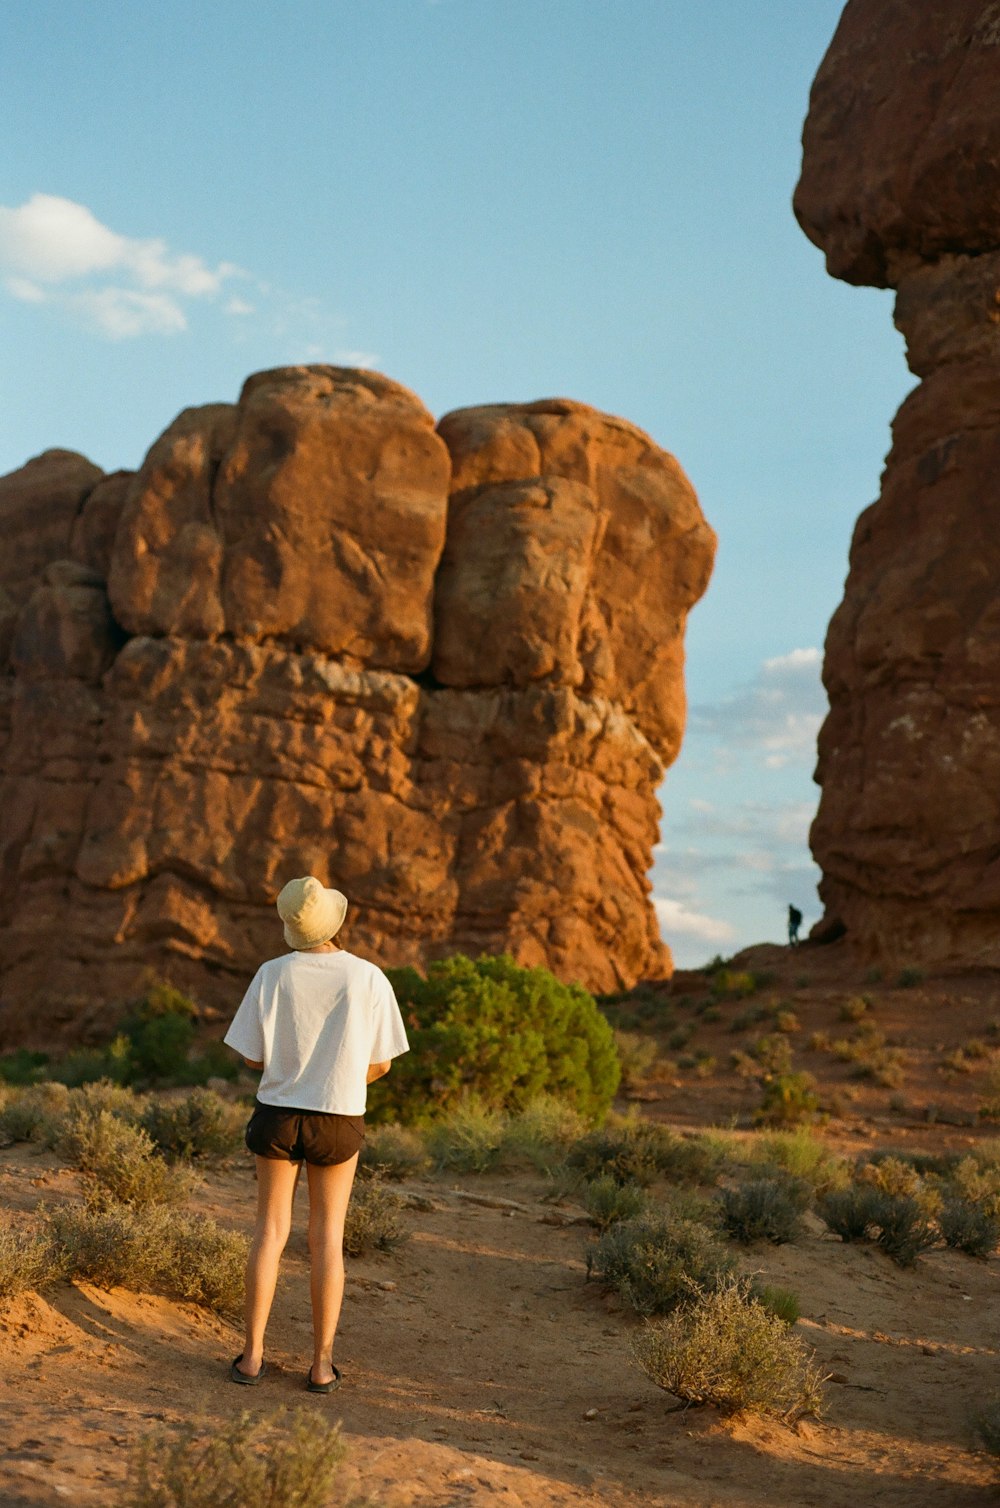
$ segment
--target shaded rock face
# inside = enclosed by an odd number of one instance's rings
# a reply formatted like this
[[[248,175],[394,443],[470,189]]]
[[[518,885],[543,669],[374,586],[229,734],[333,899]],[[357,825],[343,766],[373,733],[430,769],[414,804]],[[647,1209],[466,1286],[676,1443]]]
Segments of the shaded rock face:
[[[501,951],[602,991],[671,969],[647,893],[659,812],[655,791],[683,730],[682,638],[686,613],[707,585],[715,540],[678,465],[632,425],[565,401],[458,411],[437,425],[412,393],[373,373],[309,366],[251,377],[238,403],[185,411],[153,446],[139,472],[104,476],[82,459],[54,451],[0,482],[0,519],[23,517],[29,491],[45,528],[25,546],[25,569],[11,572],[0,721],[0,1041],[79,1036],[105,1028],[151,967],[211,1003],[231,1008],[259,962],[284,948],[272,901],[288,877],[313,871],[350,897],[345,945],[384,964],[419,964],[452,951]]]
[[[823,791],[811,843],[821,868],[826,933],[841,929],[870,956],[893,961],[1000,963],[1000,539],[994,517],[1000,473],[1000,135],[1000,6],[966,0],[928,0],[922,5],[851,0],[815,83],[804,138],[803,170],[794,205],[807,234],[826,251],[830,271],[849,280],[897,287],[896,323],[906,338],[909,364],[921,380],[897,414],[880,497],[857,521],[843,601],[830,624],[824,669],[831,710],[821,733],[817,777]]]

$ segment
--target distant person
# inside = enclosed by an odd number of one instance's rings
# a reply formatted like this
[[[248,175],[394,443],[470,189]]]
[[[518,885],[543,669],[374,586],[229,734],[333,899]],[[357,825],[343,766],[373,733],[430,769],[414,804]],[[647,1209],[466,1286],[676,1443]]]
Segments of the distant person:
[[[803,913],[793,905],[788,905],[788,935],[789,945],[793,947],[799,945],[799,929],[803,920]]]
[[[343,1238],[345,1218],[364,1133],[367,1085],[389,1072],[391,1060],[409,1049],[404,1026],[391,984],[381,969],[345,950],[333,940],[343,924],[348,904],[345,896],[311,876],[288,881],[276,900],[290,952],[262,964],[254,977],[224,1039],[252,1069],[262,1071],[255,1107],[246,1129],[245,1142],[256,1157],[258,1210],[246,1273],[244,1349],[229,1368],[232,1382],[255,1386],[265,1377],[264,1338],[275,1290],[280,1258],[290,1231],[293,1199],[303,1162],[306,1166],[309,1198],[309,1240],[314,1350],[305,1386],[313,1393],[331,1393],[342,1378],[331,1358],[344,1290]]]

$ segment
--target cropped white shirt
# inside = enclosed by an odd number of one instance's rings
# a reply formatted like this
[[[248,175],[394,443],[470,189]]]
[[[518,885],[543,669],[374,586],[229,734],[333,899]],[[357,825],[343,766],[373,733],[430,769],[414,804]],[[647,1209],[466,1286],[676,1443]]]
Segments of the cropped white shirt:
[[[379,967],[344,950],[324,953],[292,952],[264,963],[254,977],[223,1040],[246,1058],[264,1064],[257,1099],[268,1105],[351,1115],[363,1115],[367,1097],[367,1071],[370,1063],[387,1061],[409,1050],[405,1028],[391,984]]]

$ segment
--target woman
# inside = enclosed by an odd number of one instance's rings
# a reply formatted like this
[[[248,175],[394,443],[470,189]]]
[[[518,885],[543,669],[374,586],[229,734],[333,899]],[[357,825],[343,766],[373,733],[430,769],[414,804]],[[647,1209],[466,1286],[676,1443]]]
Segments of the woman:
[[[381,970],[334,943],[347,911],[346,897],[310,876],[289,881],[278,896],[277,907],[291,952],[263,964],[255,976],[224,1039],[251,1068],[262,1072],[255,1108],[246,1130],[246,1144],[256,1155],[259,1212],[247,1264],[244,1349],[230,1367],[233,1382],[254,1386],[265,1377],[264,1334],[274,1295],[280,1258],[289,1234],[294,1193],[303,1160],[307,1169],[314,1353],[306,1384],[310,1392],[330,1393],[342,1380],[331,1354],[344,1290],[343,1235],[346,1212],[364,1133],[366,1086],[389,1071],[391,1060],[409,1048],[393,989]]]

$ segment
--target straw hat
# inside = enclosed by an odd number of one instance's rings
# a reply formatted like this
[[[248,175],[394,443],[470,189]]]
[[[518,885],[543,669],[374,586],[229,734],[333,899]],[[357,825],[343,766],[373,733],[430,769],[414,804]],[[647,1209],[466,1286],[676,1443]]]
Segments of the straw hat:
[[[292,949],[300,950],[312,948],[330,940],[338,932],[344,921],[348,904],[346,897],[335,889],[325,887],[313,876],[291,879],[282,889],[277,898],[277,910],[284,924],[284,938]]]

